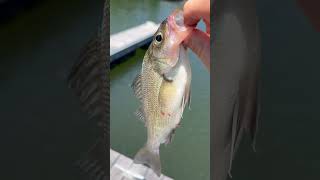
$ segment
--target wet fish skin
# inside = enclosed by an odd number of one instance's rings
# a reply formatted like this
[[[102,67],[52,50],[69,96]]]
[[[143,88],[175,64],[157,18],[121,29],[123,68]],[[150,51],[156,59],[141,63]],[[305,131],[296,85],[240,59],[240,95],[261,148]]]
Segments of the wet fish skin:
[[[186,37],[187,33],[191,32],[190,29],[181,32],[173,27],[174,17],[170,16],[162,22],[157,32],[155,33],[154,38],[145,55],[143,60],[141,73],[135,78],[132,86],[135,94],[141,102],[141,106],[138,111],[139,117],[144,120],[147,130],[147,141],[143,148],[139,150],[134,159],[134,162],[140,164],[145,164],[152,168],[155,173],[159,176],[161,175],[161,166],[159,152],[160,145],[164,143],[167,144],[171,142],[173,134],[181,119],[185,107],[190,101],[191,68],[187,55],[187,48],[181,44],[182,39]]]

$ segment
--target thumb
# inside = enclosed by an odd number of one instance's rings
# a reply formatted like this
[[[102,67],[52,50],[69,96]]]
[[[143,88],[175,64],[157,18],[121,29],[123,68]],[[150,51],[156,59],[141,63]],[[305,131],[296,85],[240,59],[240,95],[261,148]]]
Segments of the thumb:
[[[210,35],[204,32],[197,29],[194,29],[190,35],[184,40],[184,44],[188,47],[199,57],[206,68],[210,71]]]

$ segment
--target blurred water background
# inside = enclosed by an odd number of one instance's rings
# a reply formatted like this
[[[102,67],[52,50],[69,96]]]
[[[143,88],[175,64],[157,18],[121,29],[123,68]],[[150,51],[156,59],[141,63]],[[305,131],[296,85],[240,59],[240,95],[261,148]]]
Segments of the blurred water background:
[[[162,145],[160,153],[162,166],[162,173],[175,179],[193,180],[197,179],[206,180],[210,179],[210,134],[209,119],[210,115],[209,111],[210,105],[210,79],[209,74],[196,56],[189,49],[189,56],[192,68],[192,82],[191,89],[192,93],[191,106],[191,111],[186,107],[180,128],[177,129],[173,142],[166,147]],[[139,104],[130,86],[132,81],[140,71],[144,54],[146,50],[142,49],[138,49],[134,55],[127,58],[127,61],[115,67],[111,72],[111,148],[128,156],[133,158],[135,154],[144,144],[146,140],[146,129],[139,119],[134,114],[135,110],[138,108]],[[181,2],[152,0],[135,1],[121,0],[110,0],[110,29],[112,34],[143,23],[149,20],[159,23],[163,20],[176,8],[181,7]],[[198,28],[205,29],[204,23],[200,23]]]

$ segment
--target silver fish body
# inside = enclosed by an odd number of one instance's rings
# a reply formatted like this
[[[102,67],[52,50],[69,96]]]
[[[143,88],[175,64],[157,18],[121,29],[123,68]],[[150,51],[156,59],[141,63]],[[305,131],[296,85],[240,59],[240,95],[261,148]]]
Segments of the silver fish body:
[[[171,142],[174,133],[180,122],[185,106],[190,103],[191,66],[187,56],[187,49],[182,42],[192,31],[193,27],[186,27],[183,23],[183,12],[180,10],[176,10],[167,18],[162,22],[153,39],[145,55],[143,60],[141,72],[135,79],[132,85],[135,95],[140,100],[141,105],[136,114],[144,121],[147,131],[147,141],[142,149],[140,149],[134,158],[134,162],[140,164],[145,164],[152,168],[155,173],[159,176],[161,175],[161,167],[159,151],[160,144],[167,144]]]
[[[179,124],[185,107],[190,101],[191,68],[187,55],[187,49],[181,45],[179,49],[179,59],[175,66],[163,75],[156,71],[153,63],[150,63],[150,59],[153,62],[147,52],[143,62],[141,74],[137,76],[133,84],[133,86],[137,96],[140,100],[142,104],[138,111],[138,115],[144,120],[147,130],[147,141],[145,145],[136,155],[134,159],[134,163],[145,164],[151,167],[159,177],[161,173],[161,166],[159,152],[160,145],[164,143],[167,144],[172,141],[172,137],[176,128]]]

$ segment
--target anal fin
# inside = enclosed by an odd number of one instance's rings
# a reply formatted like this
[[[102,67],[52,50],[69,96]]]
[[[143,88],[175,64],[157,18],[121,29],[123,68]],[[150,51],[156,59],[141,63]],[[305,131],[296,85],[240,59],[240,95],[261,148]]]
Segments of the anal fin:
[[[163,143],[166,145],[170,144],[173,140],[173,138],[175,134],[176,128],[172,130],[168,135],[165,142]]]

